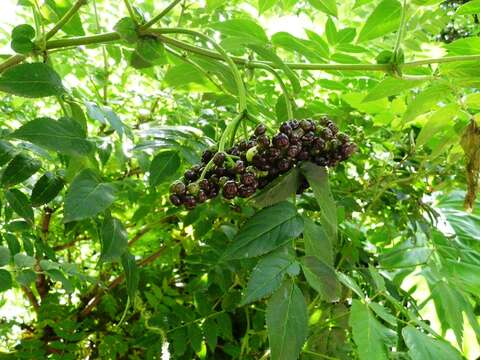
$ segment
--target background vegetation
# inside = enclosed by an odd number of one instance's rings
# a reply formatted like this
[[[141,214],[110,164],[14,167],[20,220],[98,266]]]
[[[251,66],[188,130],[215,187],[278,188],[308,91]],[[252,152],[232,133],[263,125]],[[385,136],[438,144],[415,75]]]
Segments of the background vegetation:
[[[478,125],[480,69],[479,0],[454,2],[433,0],[311,0],[193,1],[23,0],[2,2],[2,13],[15,13],[17,24],[4,17],[1,24],[0,99],[1,224],[0,231],[0,359],[369,359],[474,359],[480,356],[480,211],[475,201],[480,163],[480,133]],[[273,132],[287,119],[319,118],[327,114],[359,146],[356,155],[332,170],[307,164],[301,169],[312,187],[299,196],[288,185],[293,173],[287,174],[260,199],[212,200],[189,211],[169,204],[169,184],[199,160],[203,150],[218,143],[230,123],[240,121],[236,139],[248,137],[259,122]]]

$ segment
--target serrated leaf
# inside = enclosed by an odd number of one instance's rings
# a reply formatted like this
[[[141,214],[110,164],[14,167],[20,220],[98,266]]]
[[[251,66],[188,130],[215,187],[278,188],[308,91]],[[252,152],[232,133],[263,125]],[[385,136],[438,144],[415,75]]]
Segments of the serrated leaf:
[[[150,171],[149,181],[151,186],[156,186],[170,179],[175,175],[178,170],[180,166],[180,157],[176,151],[167,150],[159,153],[154,157],[150,165]]]
[[[139,282],[139,273],[137,264],[133,255],[129,252],[125,252],[121,258],[122,265],[125,273],[126,282],[127,286],[127,293],[133,303],[138,286]]]
[[[459,360],[463,359],[460,353],[453,347],[449,343],[432,338],[409,325],[402,329],[402,335],[409,350],[408,353],[412,360]]]
[[[423,126],[421,130],[416,139],[416,145],[421,146],[425,145],[430,139],[438,133],[446,129],[452,125],[454,117],[459,110],[458,104],[449,104],[439,109],[429,116],[428,120]]]
[[[378,84],[372,89],[368,93],[363,100],[363,102],[368,102],[377,100],[386,97],[399,94],[406,90],[411,89],[415,87],[421,86],[424,82],[423,80],[406,80],[387,77]]]
[[[401,15],[402,6],[398,0],[383,0],[374,10],[367,19],[359,34],[357,41],[359,43],[365,41],[374,39],[392,32],[399,28]]]
[[[112,204],[115,199],[115,191],[112,185],[107,183],[103,183],[93,171],[89,169],[83,169],[74,179],[66,195],[64,209],[64,222],[79,221],[93,216],[106,209]]]
[[[86,155],[93,151],[93,146],[91,142],[86,139],[83,130],[79,124],[73,120],[64,118],[57,121],[46,117],[42,117],[31,121],[25,124],[10,135],[13,138],[25,140],[44,148],[69,155],[76,155],[81,156]]]
[[[441,83],[434,83],[429,87],[425,89],[416,95],[413,101],[410,102],[403,116],[403,121],[407,123],[415,119],[417,116],[427,112],[433,109],[436,104],[438,104],[440,98],[444,101],[446,96],[449,96],[450,88],[448,85]]]
[[[337,272],[337,279],[345,286],[351,290],[362,299],[365,297],[361,289],[354,279],[353,279],[347,275],[339,272]]]
[[[210,25],[211,28],[218,31],[223,35],[227,37],[233,37],[237,39],[240,43],[245,44],[253,43],[254,44],[265,44],[268,42],[268,38],[263,28],[255,22],[251,20],[245,19],[234,19],[221,22],[214,23]]]
[[[32,226],[34,222],[34,213],[29,199],[24,193],[17,189],[10,189],[5,192],[5,197],[8,203],[11,207],[17,214],[23,218]]]
[[[337,11],[336,1],[334,0],[308,0],[309,3],[315,8],[329,15],[336,17],[338,16]]]
[[[0,270],[0,292],[3,292],[10,289],[11,288],[13,284],[11,275],[10,274],[7,270],[1,269]]]
[[[227,249],[223,256],[224,259],[233,259],[253,257],[258,256],[273,251],[298,236],[303,230],[303,223],[302,218],[298,215],[295,207],[290,202],[280,202],[273,206],[263,209],[250,218],[243,227],[239,230],[232,243]]]
[[[352,302],[351,312],[349,322],[352,328],[353,337],[354,341],[358,348],[358,352],[360,360],[388,360],[387,347],[385,343],[386,331],[387,330],[373,315],[367,305],[363,304],[361,301],[354,299]]]
[[[319,206],[322,211],[321,216],[321,222],[328,236],[332,247],[337,241],[337,226],[338,222],[337,217],[337,210],[335,202],[331,193],[328,181],[328,176],[326,169],[310,162],[306,162],[302,164],[301,169],[309,184],[312,188],[316,199]]]
[[[43,63],[25,63],[10,67],[0,75],[0,91],[6,92],[14,95],[32,98],[37,98],[51,96],[59,96],[65,92],[60,76],[49,66]]]
[[[303,256],[301,261],[303,272],[309,285],[317,291],[321,295],[322,299],[329,302],[333,302],[338,300],[340,295],[340,289],[334,269],[315,256]]]
[[[107,216],[104,221],[101,232],[102,238],[102,249],[100,257],[100,261],[105,262],[118,261],[127,249],[128,245],[128,236],[127,232],[125,228],[119,219],[109,216]]]
[[[9,163],[3,173],[1,179],[1,185],[4,187],[9,187],[16,184],[23,182],[29,178],[40,169],[41,165],[39,161],[29,157],[29,156],[20,153],[13,158]]]
[[[59,176],[53,174],[49,172],[47,172],[38,179],[33,188],[30,199],[32,206],[37,207],[45,204],[49,202],[55,198],[64,187],[64,180]]]
[[[316,224],[310,219],[304,216],[304,228],[303,237],[305,245],[305,254],[308,256],[315,256],[317,257],[328,265],[333,266],[333,252],[332,245],[324,229],[320,226]]]
[[[295,265],[295,258],[283,248],[266,256],[260,260],[254,268],[249,279],[243,300],[240,305],[244,305],[263,298],[270,295],[279,288],[282,283],[284,276],[288,273],[290,268]]]
[[[262,207],[271,206],[277,203],[285,200],[289,198],[290,196],[295,195],[298,188],[300,177],[300,173],[299,169],[295,167],[287,173],[280,176],[273,181],[260,192],[250,199],[256,206],[262,208]]]
[[[300,289],[289,279],[274,293],[267,303],[266,318],[266,322],[272,359],[285,360],[296,360],[306,339],[308,330],[308,313],[305,299]]]

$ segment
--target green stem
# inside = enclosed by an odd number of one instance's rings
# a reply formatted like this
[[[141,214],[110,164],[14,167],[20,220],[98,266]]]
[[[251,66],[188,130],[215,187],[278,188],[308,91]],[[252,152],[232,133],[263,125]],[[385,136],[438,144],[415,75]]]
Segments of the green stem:
[[[275,69],[268,65],[265,65],[257,67],[266,70],[272,74],[275,78],[280,86],[285,99],[287,115],[288,119],[286,120],[290,120],[294,118],[292,106],[293,97],[291,96],[287,87],[283,81],[281,77]]]
[[[81,6],[85,5],[87,2],[87,0],[77,0],[75,3],[64,15],[54,26],[51,30],[49,30],[45,37],[46,40],[48,40],[54,36],[73,16],[77,13]]]
[[[239,71],[235,63],[221,46],[214,41],[213,39],[206,35],[192,30],[180,28],[170,28],[166,29],[152,29],[147,32],[152,35],[165,34],[172,34],[179,33],[193,36],[198,37],[211,44],[215,49],[221,56],[223,60],[227,63],[233,75],[237,88],[239,100],[239,113],[243,113],[246,109],[246,92],[244,84]]]
[[[406,25],[406,20],[407,4],[407,0],[403,0],[403,3],[401,13],[401,19],[399,28],[394,49],[394,54],[395,62],[397,62],[398,58],[398,54],[405,29]]]
[[[130,17],[135,24],[138,24],[135,12],[134,11],[132,5],[131,5],[129,0],[124,0],[125,7],[126,7]]]
[[[103,96],[103,101],[104,105],[107,105],[108,101],[108,84],[109,72],[108,61],[105,46],[102,46],[102,53],[104,69],[104,75]],[[100,31],[100,23],[97,9],[96,0],[93,1],[95,19],[97,30],[98,31]]]
[[[175,0],[171,3],[163,10],[156,16],[146,23],[140,26],[140,30],[145,30],[147,29],[156,23],[166,15],[171,10],[179,3],[183,0]]]
[[[285,64],[293,70],[321,71],[338,70],[350,70],[375,71],[386,72],[392,69],[389,64],[334,64],[312,63],[298,63],[286,62]],[[46,49],[59,49],[70,48],[75,46],[100,44],[113,42],[121,40],[117,32],[110,32],[96,35],[53,40],[48,41],[46,45]],[[470,61],[480,61],[480,54],[474,55],[450,56],[439,58],[431,58],[404,63],[399,65],[400,69],[414,68],[426,65],[455,62]],[[184,42],[161,35],[156,36],[165,43],[186,51],[211,58],[220,60],[224,60],[222,56],[218,52],[188,44]],[[244,66],[248,68],[259,68],[266,64],[275,69],[280,68],[275,63],[267,61],[252,61],[239,57],[230,57],[236,64]],[[4,62],[0,63],[0,72],[20,63],[28,57],[16,54],[7,58]]]

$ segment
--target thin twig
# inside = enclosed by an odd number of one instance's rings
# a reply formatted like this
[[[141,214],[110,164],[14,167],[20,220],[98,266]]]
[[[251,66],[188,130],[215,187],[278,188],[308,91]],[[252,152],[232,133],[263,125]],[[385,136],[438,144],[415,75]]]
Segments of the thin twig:
[[[72,17],[76,14],[81,7],[87,3],[87,0],[77,0],[76,2],[64,15],[54,26],[51,30],[49,30],[45,37],[46,40],[48,40],[54,36]]]
[[[175,0],[171,3],[163,10],[161,12],[146,23],[140,26],[141,31],[142,30],[146,30],[147,29],[156,23],[161,19],[169,12],[179,3],[183,0]]]

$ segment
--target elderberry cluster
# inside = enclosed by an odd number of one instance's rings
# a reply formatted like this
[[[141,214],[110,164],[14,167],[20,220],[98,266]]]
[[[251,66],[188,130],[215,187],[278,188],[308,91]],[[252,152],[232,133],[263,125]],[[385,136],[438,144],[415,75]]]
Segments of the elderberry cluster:
[[[328,117],[324,117],[318,122],[308,119],[299,121],[293,120],[282,123],[278,133],[271,137],[267,136],[265,124],[258,125],[249,140],[242,140],[224,152],[208,149],[202,155],[202,163],[194,165],[184,173],[183,180],[177,180],[170,187],[170,201],[177,206],[183,205],[188,209],[193,209],[198,204],[214,198],[221,193],[224,198],[230,200],[236,197],[248,198],[254,194],[257,189],[262,189],[277,177],[303,161],[310,161],[322,166],[333,167],[353,154],[356,149],[356,144],[352,143],[347,135],[340,132],[335,124]],[[309,187],[305,180],[300,186],[300,192]]]

